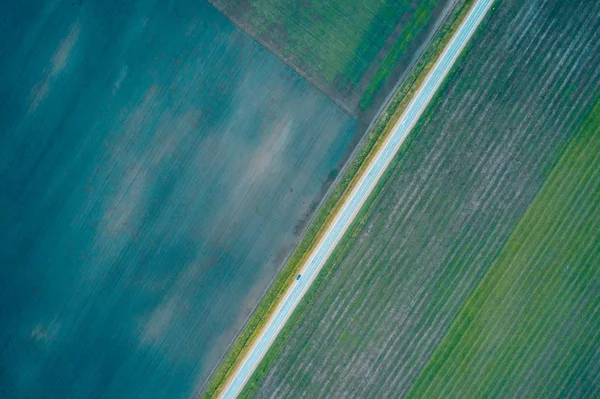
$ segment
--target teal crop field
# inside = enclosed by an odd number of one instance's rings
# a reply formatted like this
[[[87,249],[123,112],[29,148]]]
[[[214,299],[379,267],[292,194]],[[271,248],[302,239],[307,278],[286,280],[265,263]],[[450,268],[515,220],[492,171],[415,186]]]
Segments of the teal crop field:
[[[454,5],[462,2],[455,0],[303,0],[209,0],[237,24],[295,68],[350,113],[362,113],[373,105],[380,106],[403,73],[407,71]]]
[[[181,398],[197,395],[293,248],[312,213],[359,138],[356,122],[293,70],[250,38],[206,1],[136,1],[4,1],[0,7],[0,225],[0,398],[90,398],[94,397]]]

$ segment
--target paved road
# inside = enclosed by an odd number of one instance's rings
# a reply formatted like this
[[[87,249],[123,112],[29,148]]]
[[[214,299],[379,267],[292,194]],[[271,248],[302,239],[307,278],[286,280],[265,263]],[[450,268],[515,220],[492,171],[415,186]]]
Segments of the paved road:
[[[301,278],[291,286],[263,331],[251,348],[235,374],[222,393],[222,398],[235,398],[248,380],[291,314],[307,291],[335,247],[373,189],[412,128],[426,107],[469,39],[491,6],[493,0],[478,0],[461,26],[457,31],[432,70],[377,155],[371,161],[361,179],[343,205],[321,240],[317,245],[301,273]]]

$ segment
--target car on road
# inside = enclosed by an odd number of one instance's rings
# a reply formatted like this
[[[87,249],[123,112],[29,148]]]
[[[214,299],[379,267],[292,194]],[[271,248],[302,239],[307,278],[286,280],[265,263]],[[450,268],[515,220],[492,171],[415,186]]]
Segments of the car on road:
[[[296,278],[297,281],[300,280],[301,276],[301,274],[299,274]]]

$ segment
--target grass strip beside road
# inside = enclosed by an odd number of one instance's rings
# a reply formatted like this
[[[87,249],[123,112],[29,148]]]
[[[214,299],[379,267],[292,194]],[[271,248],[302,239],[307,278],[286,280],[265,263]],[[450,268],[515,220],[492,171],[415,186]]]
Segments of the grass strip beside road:
[[[395,67],[399,61],[406,53],[411,43],[411,39],[419,34],[426,26],[431,15],[432,9],[436,6],[437,2],[433,0],[425,0],[419,4],[414,16],[408,23],[401,35],[395,43],[371,80],[363,95],[359,103],[360,110],[366,110],[373,104],[375,96],[379,93],[380,89],[391,75]]]
[[[357,149],[351,160],[318,210],[299,244],[276,279],[251,316],[230,349],[219,367],[212,376],[205,392],[201,397],[206,399],[217,397],[226,383],[233,375],[240,361],[244,358],[252,344],[266,324],[289,287],[294,281],[297,274],[310,255],[314,247],[319,241],[341,206],[359,180],[370,161],[385,141],[394,126],[453,35],[467,15],[474,0],[465,0],[459,3],[404,82],[399,88]]]

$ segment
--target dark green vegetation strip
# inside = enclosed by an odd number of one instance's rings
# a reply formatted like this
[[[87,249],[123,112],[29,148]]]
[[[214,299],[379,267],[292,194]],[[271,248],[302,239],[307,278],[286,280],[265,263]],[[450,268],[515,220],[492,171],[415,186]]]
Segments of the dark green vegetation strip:
[[[430,20],[431,14],[436,4],[437,0],[425,0],[420,2],[411,20],[409,20],[406,26],[379,67],[362,95],[359,105],[362,110],[369,108],[373,104],[376,95],[389,77],[392,75],[395,67],[406,54],[415,36],[418,36],[426,27]]]
[[[398,119],[453,34],[467,14],[473,0],[465,0],[446,23],[405,81],[394,96],[386,110],[379,118],[360,146],[345,170],[319,209],[300,243],[236,340],[211,380],[202,398],[211,398],[217,396],[224,382],[231,376],[237,364],[243,357],[277,306],[278,302],[294,279],[308,256],[345,197],[349,193],[368,162],[380,147],[391,128]]]
[[[600,101],[577,137],[570,146],[494,264],[464,308],[416,382],[408,397],[472,398],[507,397],[598,397],[600,392]]]
[[[407,392],[468,298],[493,263],[587,115],[585,107],[600,89],[599,4],[550,1],[509,0],[497,3],[419,123],[409,137],[377,189],[246,386],[242,397],[336,397],[397,397]]]
[[[426,0],[418,2],[411,0],[364,0],[360,1],[336,0],[209,0],[220,10],[251,35],[293,66],[347,109],[354,110],[360,101],[360,107],[364,109],[371,105],[385,82],[400,63],[407,69],[412,58],[427,38],[430,31],[434,29],[446,6],[452,0]]]

